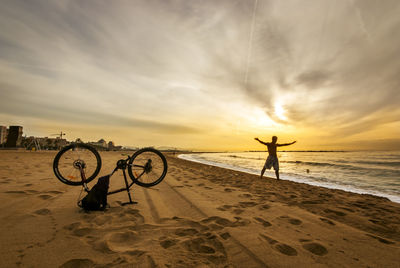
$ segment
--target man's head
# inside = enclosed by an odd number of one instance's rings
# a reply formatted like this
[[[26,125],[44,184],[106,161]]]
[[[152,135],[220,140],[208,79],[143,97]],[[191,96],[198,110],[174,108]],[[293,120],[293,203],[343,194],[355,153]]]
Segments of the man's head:
[[[272,143],[276,143],[278,138],[277,136],[272,136]]]

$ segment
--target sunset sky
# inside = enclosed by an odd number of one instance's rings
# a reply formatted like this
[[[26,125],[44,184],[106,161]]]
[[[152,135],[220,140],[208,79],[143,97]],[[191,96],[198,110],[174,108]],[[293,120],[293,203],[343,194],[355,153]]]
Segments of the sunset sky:
[[[25,135],[47,136],[64,130],[69,141],[79,137],[85,141],[93,141],[102,138],[113,141],[117,144],[135,146],[166,146],[199,150],[251,150],[264,148],[252,139],[257,136],[263,140],[270,140],[272,135],[277,135],[280,142],[299,141],[289,148],[294,150],[361,149],[400,149],[400,1],[344,0],[252,1],[125,0],[80,0],[34,1],[0,0],[0,125],[23,125]]]

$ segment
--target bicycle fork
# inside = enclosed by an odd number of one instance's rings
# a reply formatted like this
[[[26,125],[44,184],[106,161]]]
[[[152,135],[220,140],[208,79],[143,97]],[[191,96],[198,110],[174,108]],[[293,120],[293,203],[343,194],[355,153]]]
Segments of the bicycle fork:
[[[86,192],[89,192],[90,191],[87,185],[86,180],[86,176],[84,170],[84,168],[80,165],[78,165],[80,172],[82,183],[83,186]]]

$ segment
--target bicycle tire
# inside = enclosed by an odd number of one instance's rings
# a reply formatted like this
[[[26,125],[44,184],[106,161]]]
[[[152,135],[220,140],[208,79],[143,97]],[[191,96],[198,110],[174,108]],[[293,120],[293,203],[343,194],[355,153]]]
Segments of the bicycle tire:
[[[97,150],[93,147],[89,145],[81,143],[75,143],[70,145],[63,147],[57,154],[54,159],[53,164],[53,170],[56,177],[62,182],[68,185],[77,186],[81,185],[84,183],[88,183],[96,177],[100,171],[102,164],[101,158]],[[80,170],[76,167],[75,163],[79,161],[85,164],[85,170],[89,171],[90,174],[87,176],[85,181],[82,181],[80,174]],[[86,162],[82,159],[80,159],[85,153]],[[86,168],[89,163],[90,165],[90,169]],[[64,157],[67,163],[60,163],[64,161]],[[67,155],[71,155],[70,159]]]
[[[166,175],[168,168],[167,162],[165,156],[159,151],[153,148],[144,148],[135,152],[130,159],[128,165],[128,173],[133,182],[143,187],[150,187],[154,186],[158,184],[163,180]]]

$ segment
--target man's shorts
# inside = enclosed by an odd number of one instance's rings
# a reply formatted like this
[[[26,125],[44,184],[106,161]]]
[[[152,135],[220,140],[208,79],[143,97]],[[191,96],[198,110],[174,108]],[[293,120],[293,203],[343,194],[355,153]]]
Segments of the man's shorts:
[[[273,156],[269,155],[265,163],[264,168],[269,169],[271,169],[272,166],[276,171],[279,170],[279,164],[277,156]]]

